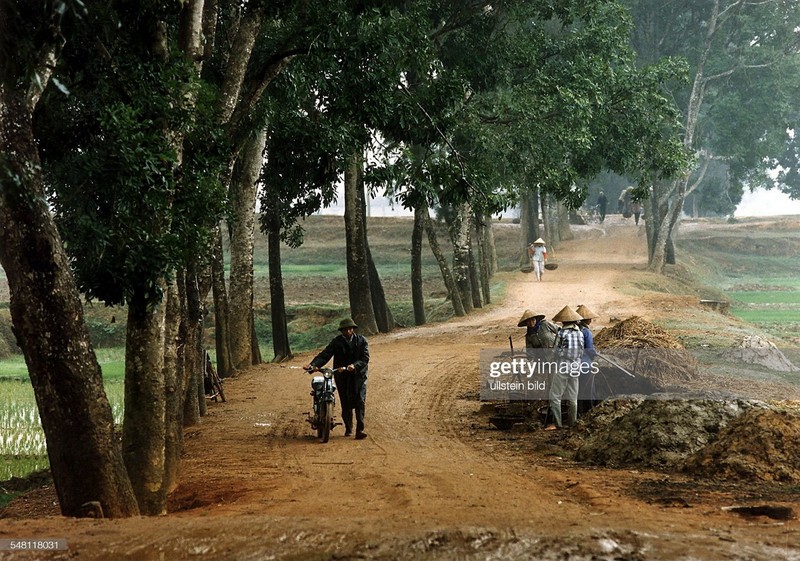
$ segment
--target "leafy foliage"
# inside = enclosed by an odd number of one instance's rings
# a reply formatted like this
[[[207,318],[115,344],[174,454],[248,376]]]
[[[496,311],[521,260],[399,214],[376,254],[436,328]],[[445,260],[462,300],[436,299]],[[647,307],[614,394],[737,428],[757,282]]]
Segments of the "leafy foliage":
[[[703,86],[704,96],[693,147],[705,150],[724,161],[729,168],[731,198],[737,203],[744,188],[759,186],[779,188],[800,197],[800,179],[796,171],[800,162],[795,132],[800,112],[796,93],[800,87],[800,15],[795,2],[788,0],[769,0],[765,2],[718,2],[719,22],[706,59],[703,48],[715,2],[711,0],[684,0],[666,3],[655,0],[628,0],[624,3],[631,8],[635,23],[632,38],[642,60],[651,61],[667,56],[682,57],[688,62],[690,75],[695,76],[701,61],[705,61]],[[690,90],[685,86],[673,89],[676,99],[686,115]],[[769,170],[783,168],[776,178]]]
[[[686,160],[677,138],[678,113],[663,88],[665,82],[686,75],[683,66],[672,60],[638,70],[628,43],[629,18],[619,4],[604,2],[506,2],[484,6],[480,11],[459,19],[464,12],[448,14],[456,24],[437,26],[438,18],[427,22],[431,29],[449,28],[449,32],[433,32],[436,58],[428,73],[417,73],[408,90],[412,97],[420,93],[419,109],[448,108],[447,112],[421,111],[416,122],[427,123],[435,134],[421,135],[397,128],[387,132],[396,142],[409,147],[394,163],[384,162],[408,178],[395,181],[395,195],[406,202],[415,200],[413,193],[404,193],[402,189],[435,191],[443,203],[455,204],[468,198],[476,209],[494,213],[514,203],[518,192],[537,185],[572,207],[579,206],[588,193],[580,180],[608,168],[636,175],[671,175],[681,170]],[[373,170],[373,176],[387,182],[388,174]],[[429,97],[430,92],[442,93],[451,97]],[[437,89],[440,82],[449,86]]]
[[[193,255],[205,253],[208,237],[221,212],[223,199],[218,178],[228,156],[204,146],[219,135],[213,124],[208,96],[195,79],[193,69],[177,51],[161,59],[142,46],[142,37],[136,34],[145,24],[141,13],[128,20],[129,26],[119,27],[118,22],[131,14],[113,10],[92,10],[90,22],[80,29],[57,71],[71,93],[66,96],[57,91],[49,91],[36,118],[42,156],[51,199],[61,234],[73,262],[80,291],[111,306],[139,299],[144,306],[161,301],[160,281]],[[185,151],[174,138],[186,136]],[[95,56],[99,44],[107,56]]]

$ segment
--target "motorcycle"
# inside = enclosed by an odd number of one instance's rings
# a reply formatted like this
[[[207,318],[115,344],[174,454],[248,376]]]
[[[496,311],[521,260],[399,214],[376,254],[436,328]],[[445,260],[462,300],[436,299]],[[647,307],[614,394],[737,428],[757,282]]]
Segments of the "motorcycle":
[[[316,430],[317,436],[324,443],[329,442],[330,432],[337,423],[333,414],[335,406],[335,394],[336,388],[333,377],[335,373],[344,371],[345,368],[332,369],[328,368],[313,368],[305,370],[309,373],[319,372],[321,375],[313,377],[311,382],[312,390],[309,394],[313,396],[313,413],[307,413],[306,421],[310,423],[312,430]]]

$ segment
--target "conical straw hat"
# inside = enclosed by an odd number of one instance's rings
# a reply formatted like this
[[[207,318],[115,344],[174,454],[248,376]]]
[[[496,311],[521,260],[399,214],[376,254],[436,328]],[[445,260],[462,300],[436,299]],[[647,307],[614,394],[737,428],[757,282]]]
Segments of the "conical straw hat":
[[[582,304],[577,307],[576,312],[584,319],[594,319],[600,316],[589,309],[589,308]]]
[[[525,311],[518,323],[518,327],[525,327],[526,322],[530,319],[542,319],[546,318],[544,314],[535,314],[530,310],[525,310]]]
[[[582,316],[568,306],[566,306],[561,310],[554,316],[551,321],[563,323],[570,322],[577,322],[583,319]]]
[[[533,242],[535,244],[540,244],[544,245],[546,242],[540,237]]]

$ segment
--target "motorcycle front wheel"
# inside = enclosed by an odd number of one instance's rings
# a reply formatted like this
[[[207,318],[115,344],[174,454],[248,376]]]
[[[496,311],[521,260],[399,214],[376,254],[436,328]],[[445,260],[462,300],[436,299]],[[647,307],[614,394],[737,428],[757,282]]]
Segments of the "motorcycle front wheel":
[[[329,402],[321,402],[320,407],[318,425],[318,437],[321,438],[323,443],[327,443],[329,441],[332,422],[333,408],[333,403]]]

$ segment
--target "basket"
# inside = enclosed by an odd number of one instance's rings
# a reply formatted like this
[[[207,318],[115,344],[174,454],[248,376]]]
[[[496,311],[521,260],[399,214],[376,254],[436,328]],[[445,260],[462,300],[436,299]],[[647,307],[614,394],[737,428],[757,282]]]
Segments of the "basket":
[[[547,270],[554,270],[558,268],[558,263],[551,263],[549,262],[545,264],[544,267]]]
[[[520,267],[520,271],[524,273],[529,273],[533,272],[533,266],[529,264],[525,265],[521,265]]]

